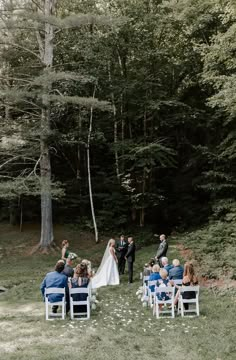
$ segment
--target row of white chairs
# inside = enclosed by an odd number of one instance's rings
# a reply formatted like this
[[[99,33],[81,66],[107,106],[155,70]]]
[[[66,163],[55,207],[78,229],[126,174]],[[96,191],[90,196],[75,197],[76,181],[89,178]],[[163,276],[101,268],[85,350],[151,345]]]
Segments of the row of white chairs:
[[[176,289],[175,286],[168,287],[156,286],[157,280],[149,281],[149,276],[143,278],[143,294],[142,299],[153,309],[153,313],[158,319],[160,316],[160,314],[171,314],[172,317],[175,317],[175,306],[174,302],[176,293]],[[179,291],[178,306],[177,313],[184,317],[185,315],[190,313],[199,316],[200,313],[199,308],[199,286],[191,286],[181,287],[182,283],[181,279],[177,280],[174,280],[174,285],[179,285]],[[189,292],[195,292],[195,298],[185,298],[184,294]],[[169,300],[160,300],[158,296],[161,293],[166,294]],[[152,287],[155,290],[150,291]],[[185,304],[188,306],[185,308]],[[190,304],[191,308],[188,308]]]
[[[90,318],[90,313],[91,285],[86,288],[69,288],[70,313],[70,316],[72,320],[76,319],[81,320],[86,320]],[[50,288],[45,288],[45,300],[46,320],[52,320],[56,318],[60,318],[64,320],[66,315],[66,293],[65,288],[57,288],[54,287]],[[50,302],[48,298],[49,294],[62,294],[63,296],[61,301],[55,302]],[[83,301],[77,301],[73,300],[73,294],[87,294],[87,299]],[[86,312],[74,312],[74,306],[82,306],[86,306]],[[61,310],[61,312],[53,313],[53,306],[59,306],[58,310]]]

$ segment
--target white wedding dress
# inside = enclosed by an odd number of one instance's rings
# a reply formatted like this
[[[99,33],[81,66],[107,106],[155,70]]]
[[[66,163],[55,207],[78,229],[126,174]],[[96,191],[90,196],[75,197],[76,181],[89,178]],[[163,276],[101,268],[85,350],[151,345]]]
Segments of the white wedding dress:
[[[92,279],[91,284],[92,284],[92,288],[98,288],[103,286],[112,285],[119,285],[120,281],[119,278],[119,274],[117,264],[111,252],[114,251],[110,246],[110,245],[109,241],[106,249],[101,263],[95,275]]]

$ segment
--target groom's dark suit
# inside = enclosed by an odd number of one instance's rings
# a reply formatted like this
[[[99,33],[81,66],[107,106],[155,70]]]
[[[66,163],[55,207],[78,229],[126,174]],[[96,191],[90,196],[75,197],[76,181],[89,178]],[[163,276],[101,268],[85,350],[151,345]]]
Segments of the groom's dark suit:
[[[130,242],[128,246],[128,250],[126,254],[126,257],[128,265],[128,279],[129,283],[132,283],[133,281],[133,264],[135,260],[135,245],[133,241],[131,242]]]
[[[121,239],[117,242],[117,243],[116,247],[118,260],[118,266],[119,274],[124,274],[125,266],[125,262],[126,262],[125,258],[127,251],[128,247],[128,243],[125,240]]]

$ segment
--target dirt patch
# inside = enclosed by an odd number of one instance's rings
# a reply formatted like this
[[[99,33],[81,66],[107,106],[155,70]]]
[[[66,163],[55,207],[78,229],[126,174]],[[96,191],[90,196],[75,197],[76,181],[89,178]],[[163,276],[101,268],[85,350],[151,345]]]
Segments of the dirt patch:
[[[235,289],[236,287],[236,280],[232,280],[226,277],[218,279],[210,279],[206,277],[201,277],[200,275],[199,280],[199,282],[200,286],[208,288],[224,290],[231,289]],[[183,244],[177,244],[176,246],[182,258],[186,261],[193,261],[199,273],[201,273],[201,269],[202,270],[199,266],[197,262],[194,258],[193,252],[190,248],[185,248]]]
[[[194,259],[193,252],[191,249],[185,248],[183,244],[177,244],[176,246],[178,250],[179,251],[182,258],[187,261],[192,260]]]
[[[221,290],[234,289],[236,288],[236,280],[232,280],[227,278],[213,279],[209,279],[206,277],[200,277],[199,282],[199,284],[203,287],[215,289],[213,288],[217,288]]]

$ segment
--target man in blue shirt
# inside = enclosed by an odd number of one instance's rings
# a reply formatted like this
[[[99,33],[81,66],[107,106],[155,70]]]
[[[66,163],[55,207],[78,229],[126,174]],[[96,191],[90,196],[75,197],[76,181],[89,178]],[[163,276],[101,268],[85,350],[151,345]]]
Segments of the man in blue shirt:
[[[174,280],[184,279],[183,278],[183,273],[184,269],[183,268],[180,264],[180,261],[178,259],[174,259],[173,262],[173,268],[169,270],[169,279]]]
[[[68,280],[67,276],[61,272],[64,270],[64,260],[60,260],[56,263],[55,267],[55,271],[47,273],[40,287],[43,296],[44,298],[45,288],[57,287],[55,288],[65,288],[66,292],[66,312],[70,311],[69,310],[68,281]],[[63,294],[50,294],[49,293],[48,298],[51,303],[61,301],[63,296]],[[58,306],[54,306],[52,310],[55,314],[57,311]]]

